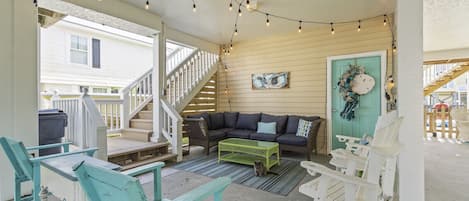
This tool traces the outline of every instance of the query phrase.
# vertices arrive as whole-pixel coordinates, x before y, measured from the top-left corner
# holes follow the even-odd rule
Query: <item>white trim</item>
[[[331,117],[332,115],[331,108],[332,110],[331,102],[332,104],[332,99],[331,95],[332,87],[331,83],[332,79],[331,75],[332,69],[332,60],[348,59],[366,57],[377,56],[381,56],[381,82],[380,86],[381,96],[381,114],[386,114],[386,103],[384,86],[386,81],[387,51],[383,50],[384,51],[377,51],[369,52],[354,54],[334,56],[327,57],[327,100],[326,105],[327,105],[326,109],[327,131],[327,135],[328,145],[327,150],[329,154],[332,148],[332,121]]]

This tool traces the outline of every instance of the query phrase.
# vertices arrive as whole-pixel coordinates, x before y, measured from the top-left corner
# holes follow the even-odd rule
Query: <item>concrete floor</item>
[[[429,138],[424,142],[425,154],[425,183],[426,201],[469,201],[469,144],[461,144],[454,140],[441,138],[439,139],[433,138]]]

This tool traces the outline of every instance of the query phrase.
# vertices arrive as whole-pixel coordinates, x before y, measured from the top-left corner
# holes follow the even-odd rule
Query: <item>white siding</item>
[[[41,83],[67,84],[93,86],[111,86],[124,87],[146,71],[152,67],[152,44],[149,44],[115,35],[63,21],[62,21],[46,29],[41,29]],[[89,60],[88,65],[75,64],[70,62],[70,36],[73,34],[88,37],[88,42]],[[101,40],[101,68],[92,68],[91,55],[91,41],[92,37]]]

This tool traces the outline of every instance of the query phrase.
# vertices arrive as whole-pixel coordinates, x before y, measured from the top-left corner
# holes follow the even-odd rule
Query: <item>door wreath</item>
[[[342,97],[345,102],[345,106],[340,115],[343,119],[350,121],[355,118],[355,110],[358,108],[360,96],[369,93],[373,88],[375,84],[374,78],[370,76],[365,73],[365,68],[362,66],[354,65],[350,64],[348,70],[342,74],[341,78],[337,84],[339,87],[339,91]]]

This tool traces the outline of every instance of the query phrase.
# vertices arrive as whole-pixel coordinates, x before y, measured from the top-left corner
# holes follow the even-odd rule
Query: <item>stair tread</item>
[[[151,110],[142,110],[138,113],[153,113],[153,111]]]
[[[169,142],[158,142],[160,143],[154,142],[145,142],[127,139],[120,139],[128,143],[137,144],[134,146],[125,147],[108,151],[108,158],[110,158],[132,153],[148,150],[169,146]]]
[[[140,166],[152,163],[161,161],[165,161],[173,159],[177,157],[177,155],[176,154],[168,153],[167,154],[159,155],[161,156],[151,158],[137,162],[126,165],[121,167],[121,170],[126,170]]]
[[[129,121],[140,122],[153,122],[153,120],[151,119],[132,119]]]
[[[127,131],[132,132],[138,132],[147,133],[151,133],[154,131],[146,129],[134,128],[125,128],[127,129],[123,129],[123,132]]]

